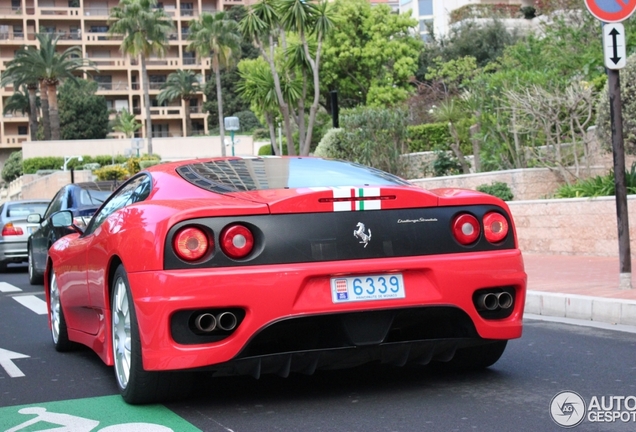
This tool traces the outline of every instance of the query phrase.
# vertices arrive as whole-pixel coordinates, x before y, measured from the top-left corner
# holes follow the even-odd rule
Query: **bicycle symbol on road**
[[[6,432],[17,432],[40,422],[45,422],[50,424],[60,426],[46,429],[39,429],[38,432],[91,432],[99,425],[99,421],[63,413],[49,412],[46,408],[40,407],[29,407],[18,410],[18,413],[26,415],[35,415],[37,416],[5,431]],[[157,424],[138,422],[133,423],[124,423],[108,426],[94,432],[174,432],[171,428]]]

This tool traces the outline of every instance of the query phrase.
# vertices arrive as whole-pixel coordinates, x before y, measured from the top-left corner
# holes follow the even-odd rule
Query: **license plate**
[[[345,277],[331,278],[331,285],[332,299],[333,303],[339,303],[359,301],[382,300],[388,299],[405,298],[405,290],[402,274],[384,274],[382,275],[375,275],[351,277]]]

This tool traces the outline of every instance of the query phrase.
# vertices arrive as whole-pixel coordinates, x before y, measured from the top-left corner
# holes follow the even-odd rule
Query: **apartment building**
[[[100,71],[90,75],[99,85],[98,94],[104,96],[113,119],[123,107],[135,113],[140,121],[145,120],[144,100],[141,85],[141,69],[138,59],[130,58],[120,52],[121,38],[108,36],[108,18],[111,10],[120,0],[0,0],[0,75],[6,68],[6,63],[12,59],[16,51],[23,45],[37,45],[36,33],[45,32],[59,37],[58,48],[61,52],[74,44],[80,46],[84,57],[93,61]],[[204,99],[201,94],[191,100],[187,106],[177,99],[166,106],[159,106],[156,99],[168,75],[178,69],[188,69],[205,76],[210,74],[209,59],[199,60],[193,53],[186,50],[189,25],[203,12],[213,12],[227,9],[237,5],[248,5],[254,2],[249,0],[160,0],[157,6],[163,9],[174,20],[175,30],[170,36],[167,54],[162,58],[152,57],[147,60],[150,89],[152,128],[153,137],[182,137],[185,130],[184,111],[190,111],[193,124],[193,133],[207,134],[206,114],[202,110]],[[10,153],[21,148],[21,143],[29,139],[28,118],[19,112],[0,116],[0,161],[6,160]],[[0,113],[3,112],[6,101],[14,92],[14,87],[0,88]],[[146,132],[143,128],[139,132],[143,138]]]

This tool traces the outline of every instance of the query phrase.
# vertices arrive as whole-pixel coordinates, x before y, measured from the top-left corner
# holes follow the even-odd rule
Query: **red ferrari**
[[[526,276],[509,209],[501,199],[474,191],[451,189],[425,190],[386,172],[348,162],[306,157],[230,157],[161,164],[139,173],[120,186],[94,215],[84,231],[78,228],[52,245],[44,281],[54,348],[63,352],[79,342],[93,349],[107,365],[113,365],[120,392],[127,403],[150,403],[186,392],[195,371],[208,371],[218,376],[304,373],[377,362],[401,366],[408,363],[435,364],[449,368],[485,368],[497,362],[510,339],[521,337],[526,285]],[[71,212],[61,211],[51,219],[55,226],[73,227]]]

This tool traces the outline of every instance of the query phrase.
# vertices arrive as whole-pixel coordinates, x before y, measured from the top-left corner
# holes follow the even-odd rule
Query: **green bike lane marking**
[[[0,431],[9,432],[31,432],[48,430],[80,432],[128,432],[201,432],[200,430],[162,405],[129,405],[118,395],[100,397],[31,404],[0,408]]]

